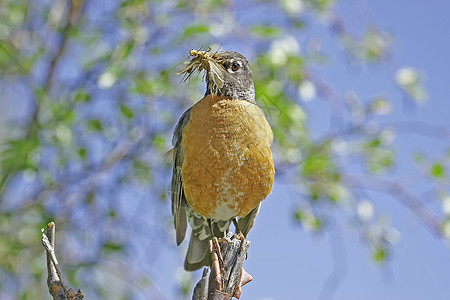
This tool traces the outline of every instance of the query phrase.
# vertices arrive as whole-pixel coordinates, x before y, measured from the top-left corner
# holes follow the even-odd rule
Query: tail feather
[[[209,238],[204,240],[200,240],[199,237],[192,232],[189,245],[187,252],[184,266],[187,271],[193,271],[199,269],[204,266],[210,266],[212,261],[211,256],[209,249]]]
[[[246,238],[248,233],[253,226],[254,225],[254,221],[258,213],[260,208],[260,204],[258,204],[258,206],[253,209],[248,215],[243,218],[239,218],[238,223],[239,228]]]

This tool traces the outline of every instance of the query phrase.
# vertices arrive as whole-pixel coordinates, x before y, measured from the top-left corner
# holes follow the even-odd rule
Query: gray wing
[[[172,213],[174,217],[174,223],[176,234],[177,245],[180,245],[185,236],[187,226],[186,213],[186,199],[184,194],[183,185],[181,178],[181,170],[184,158],[184,150],[181,146],[182,132],[189,120],[190,116],[190,109],[188,109],[182,116],[175,128],[172,143],[174,147],[174,160],[172,180],[171,190],[172,208]]]

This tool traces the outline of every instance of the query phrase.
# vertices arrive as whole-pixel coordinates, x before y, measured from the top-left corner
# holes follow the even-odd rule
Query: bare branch
[[[217,282],[216,272],[211,272],[210,267],[205,267],[202,277],[195,287],[192,300],[229,300],[235,297],[239,299],[241,292],[241,287],[252,280],[252,278],[242,267],[243,263],[246,258],[248,249],[250,245],[249,241],[239,239],[232,235],[232,233],[228,233],[226,237],[220,241],[220,245],[224,267],[223,272],[221,272],[221,282]]]
[[[49,292],[52,296],[54,300],[76,300],[84,298],[81,292],[70,289],[67,284],[64,278],[63,274],[56,257],[55,250],[55,224],[51,221],[47,226],[47,234],[45,236],[44,229],[41,229],[42,237],[42,243],[47,252],[47,268],[48,272],[47,283],[49,290]]]
[[[344,182],[353,187],[381,191],[397,198],[433,232],[440,237],[442,235],[440,225],[439,218],[431,211],[425,207],[423,202],[416,196],[408,191],[400,184],[392,180],[385,179],[367,175],[360,174],[353,176],[343,174],[342,178]]]
[[[392,122],[380,123],[381,126],[386,127],[392,127],[396,130],[398,134],[416,134],[426,136],[433,138],[442,139],[448,138],[450,135],[450,129],[442,125],[436,125],[425,122],[419,121],[394,121]]]
[[[60,277],[58,273],[58,269],[54,266],[59,266],[54,252],[55,244],[55,223],[51,222],[47,224],[47,237],[45,234],[43,229],[41,229],[42,235],[42,242],[47,251],[46,255],[47,263],[47,268],[48,272],[47,283],[49,290],[50,294],[56,299],[64,299],[67,291],[67,285],[64,281],[60,281]]]
[[[347,260],[347,255],[345,247],[343,240],[344,240],[342,229],[333,214],[331,230],[327,232],[330,246],[331,254],[333,261],[333,267],[330,273],[324,282],[321,289],[318,299],[331,299],[335,298],[336,291],[345,278],[347,274],[348,265]]]
[[[62,57],[65,52],[67,43],[70,36],[70,32],[74,26],[75,21],[77,20],[80,12],[81,11],[82,1],[78,0],[68,2],[69,10],[65,26],[61,30],[61,39],[55,54],[53,56],[50,61],[48,69],[43,86],[44,91],[48,94],[50,91],[56,68],[58,63]],[[35,101],[30,120],[25,136],[27,139],[32,138],[36,136],[39,128],[39,117],[40,111],[39,106],[36,100]]]

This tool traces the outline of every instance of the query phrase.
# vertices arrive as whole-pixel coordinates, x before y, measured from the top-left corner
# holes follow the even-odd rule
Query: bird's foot
[[[235,239],[239,239],[241,242],[241,247],[243,247],[246,240],[246,239],[242,232],[239,231],[235,233],[232,238]]]
[[[235,239],[239,239],[241,242],[241,250],[242,248],[243,250],[246,239],[244,235],[241,231],[238,225],[238,223],[234,217],[232,220],[232,221],[235,226],[236,230],[235,233],[232,238]]]
[[[217,237],[213,237],[210,241],[210,252],[212,253],[213,257],[213,263],[215,274],[215,279],[216,281],[219,285],[220,291],[223,287],[223,279],[222,274],[224,274],[224,266],[223,259],[220,248],[219,241]]]
[[[217,240],[219,244],[225,242],[228,246],[229,244],[229,240],[225,237],[221,237],[223,238],[217,238]]]

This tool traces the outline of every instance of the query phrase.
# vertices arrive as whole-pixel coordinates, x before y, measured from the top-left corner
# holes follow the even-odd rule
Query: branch
[[[331,230],[327,232],[333,263],[333,267],[330,273],[324,282],[318,297],[319,300],[324,299],[331,299],[335,298],[337,290],[346,277],[348,269],[347,255],[344,243],[344,239],[342,229],[339,224],[335,218],[337,216],[333,215],[333,220],[330,228]]]
[[[42,243],[47,253],[46,257],[48,274],[47,281],[49,292],[52,296],[54,300],[78,300],[84,298],[80,290],[76,291],[69,288],[65,280],[54,251],[55,247],[55,224],[51,221],[47,226],[47,234],[46,236],[43,229],[41,229],[42,237]]]
[[[70,33],[76,24],[75,23],[78,19],[81,12],[83,1],[79,0],[69,0],[68,2],[69,10],[67,15],[67,19],[65,25],[60,29],[61,35],[61,39],[55,54],[52,57],[50,61],[43,85],[43,91],[48,95],[51,89],[55,71],[58,64],[66,50],[67,43],[70,37]],[[28,127],[26,130],[25,137],[28,139],[33,138],[37,135],[39,128],[39,119],[40,109],[39,104],[37,100],[35,100],[33,109]]]
[[[192,300],[230,300],[234,297],[239,299],[241,292],[241,287],[252,280],[252,278],[242,267],[243,263],[247,256],[247,252],[250,245],[249,241],[239,239],[232,235],[232,233],[228,233],[226,237],[219,242],[221,250],[224,267],[222,273],[216,269],[218,264],[213,264],[214,268],[212,273],[210,267],[206,267],[204,268],[202,277],[195,287]],[[220,273],[221,280],[218,283],[216,273]]]
[[[395,121],[383,123],[380,123],[381,126],[386,127],[394,127],[398,134],[416,134],[425,136],[433,138],[442,139],[448,138],[450,135],[450,129],[443,125],[436,125],[425,122],[418,121],[412,120],[414,121]]]
[[[405,189],[402,185],[397,182],[372,176],[360,174],[354,176],[346,174],[342,176],[342,180],[352,187],[375,190],[388,194],[395,197],[400,200],[403,205],[405,206],[435,234],[440,237],[442,236],[440,223],[439,219],[432,211],[425,208],[424,205],[419,198]]]

